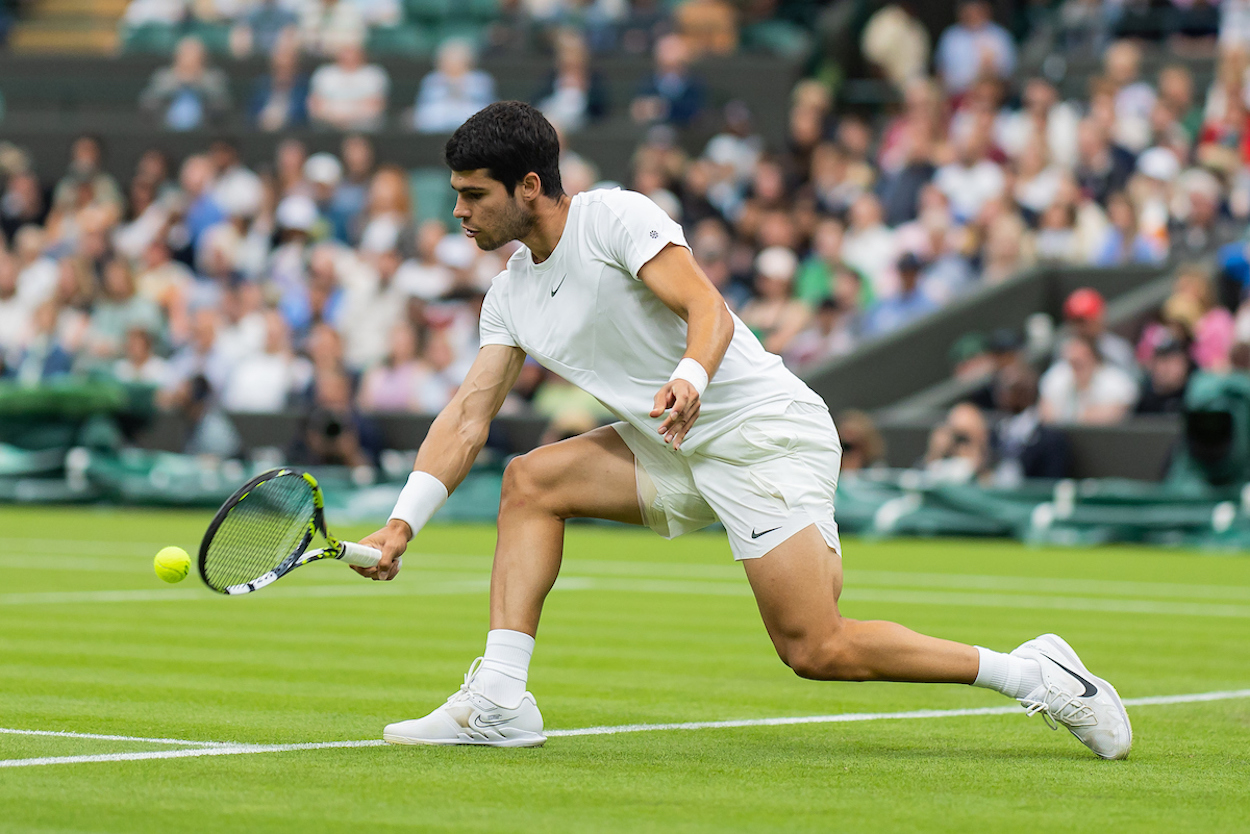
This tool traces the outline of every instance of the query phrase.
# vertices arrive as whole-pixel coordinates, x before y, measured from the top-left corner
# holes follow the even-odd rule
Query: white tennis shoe
[[[1132,741],[1131,725],[1120,696],[1108,682],[1091,674],[1071,647],[1057,635],[1045,634],[1023,644],[1010,653],[1014,656],[1036,660],[1040,664],[1043,684],[1020,700],[1029,716],[1040,713],[1052,730],[1061,723],[1079,740],[1099,756],[1106,759],[1122,759],[1128,757]]]
[[[543,720],[532,693],[525,692],[519,704],[512,708],[501,707],[487,698],[475,684],[475,678],[482,661],[479,657],[466,673],[463,686],[441,706],[422,718],[403,721],[385,726],[382,737],[387,743],[405,745],[474,745],[504,747],[535,747],[544,745]]]

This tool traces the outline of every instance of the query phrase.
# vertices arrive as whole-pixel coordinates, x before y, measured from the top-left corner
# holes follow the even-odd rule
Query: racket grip
[[[368,568],[376,566],[382,557],[382,552],[378,549],[353,542],[342,542],[342,554],[340,560],[357,567]]]

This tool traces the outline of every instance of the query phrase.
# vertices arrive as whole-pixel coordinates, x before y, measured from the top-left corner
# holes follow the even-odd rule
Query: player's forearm
[[[688,336],[684,357],[698,361],[706,371],[709,378],[714,376],[726,353],[732,340],[734,329],[733,320],[720,294],[714,293],[687,307]]]
[[[454,401],[436,417],[417,455],[414,470],[426,472],[439,479],[451,493],[464,480],[486,441],[490,422],[472,418],[466,414],[458,401]]]

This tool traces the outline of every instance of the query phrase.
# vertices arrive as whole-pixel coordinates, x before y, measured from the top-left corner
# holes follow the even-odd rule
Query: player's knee
[[[505,468],[501,492],[501,511],[508,509],[531,509],[541,506],[549,492],[545,484],[546,479],[543,473],[546,468],[541,458],[543,453],[539,450],[512,459]]]
[[[819,638],[805,638],[788,643],[781,654],[783,660],[799,677],[812,680],[826,680],[857,681],[867,679],[868,673],[848,642],[836,636],[826,636]]]

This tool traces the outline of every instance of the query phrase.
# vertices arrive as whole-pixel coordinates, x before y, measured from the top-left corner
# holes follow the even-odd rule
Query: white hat
[[[313,183],[331,186],[337,186],[343,177],[343,167],[339,160],[332,154],[325,152],[312,154],[305,162],[303,168],[303,174],[306,179]]]
[[[760,252],[755,261],[755,268],[758,273],[765,277],[784,280],[791,280],[796,272],[798,264],[797,258],[791,250],[782,246],[771,246]]]
[[[258,177],[249,172],[236,174],[228,174],[217,185],[214,195],[222,210],[228,215],[234,217],[252,217],[260,210],[263,193],[263,187]]]
[[[309,232],[317,221],[318,213],[316,206],[312,199],[304,195],[295,194],[284,198],[278,205],[276,212],[276,222],[283,229]]]
[[[1172,151],[1163,147],[1152,147],[1142,153],[1137,162],[1137,171],[1148,177],[1165,182],[1170,182],[1176,178],[1180,169],[1179,161]]]

